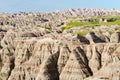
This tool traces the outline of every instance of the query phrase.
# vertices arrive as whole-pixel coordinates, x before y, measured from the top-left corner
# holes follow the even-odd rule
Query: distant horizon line
[[[116,8],[66,8],[62,9],[59,9],[57,10],[58,9],[54,10],[43,11],[39,10],[27,11],[17,11],[9,12],[11,11],[7,12],[0,12],[0,14],[13,14],[20,13],[24,13],[37,12],[48,13],[53,12],[57,12],[66,10],[71,9],[92,9],[105,10],[116,10],[120,11],[120,9]]]

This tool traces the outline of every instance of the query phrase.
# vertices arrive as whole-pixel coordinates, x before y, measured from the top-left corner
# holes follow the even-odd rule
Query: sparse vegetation
[[[92,27],[93,28],[97,26],[108,25],[120,25],[120,17],[118,16],[109,16],[111,17],[105,16],[106,17],[102,16],[104,17],[94,17],[89,20],[90,21],[84,22],[77,21],[75,22],[69,22],[65,25],[67,26],[62,26],[61,28],[62,30],[69,29],[73,27],[78,27],[83,26]],[[107,21],[108,22],[103,22],[99,23],[99,19],[101,18],[105,18]]]
[[[49,26],[45,26],[44,28],[50,30],[51,30],[53,29]]]
[[[104,17],[106,18],[108,22],[114,22],[118,20],[120,20],[120,16],[106,16],[108,17]]]
[[[115,31],[116,30],[120,31],[120,26],[116,27]]]
[[[73,27],[82,26],[83,24],[83,22],[69,22],[65,25],[67,26],[62,26],[62,30],[69,29]]]
[[[80,36],[84,36],[88,33],[86,32],[77,32],[77,34],[79,34]]]
[[[62,28],[62,30],[69,29],[73,27],[88,26],[89,27],[100,26],[100,24],[93,22],[69,22],[65,25],[67,26],[62,26],[61,30]]]
[[[0,80],[2,80],[1,77]]]
[[[109,31],[109,34],[112,35],[113,33],[113,31]]]

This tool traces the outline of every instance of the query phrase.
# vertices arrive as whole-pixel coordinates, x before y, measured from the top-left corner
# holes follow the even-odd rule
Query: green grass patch
[[[109,31],[109,33],[110,35],[114,33],[113,31]]]
[[[96,16],[98,17],[94,17],[90,18],[87,22],[77,21],[69,22],[64,26],[61,27],[62,30],[71,29],[69,28],[76,27],[84,26],[87,27],[85,26],[92,28],[97,27],[95,26],[109,25],[120,25],[120,16]],[[102,18],[107,20],[109,22],[99,22],[100,18],[101,20]]]
[[[100,26],[100,24],[99,23],[91,22],[69,22],[65,25],[67,26],[62,26],[61,29],[64,30],[69,29],[73,27],[75,27],[86,26],[94,28],[96,26]]]
[[[67,26],[71,27],[76,26],[81,26],[85,24],[84,22],[69,22],[68,21]]]
[[[77,32],[77,34],[79,34],[80,36],[84,36],[89,32]]]
[[[107,16],[103,18],[107,19],[108,22],[114,22],[118,20],[120,20],[120,16]]]
[[[120,25],[120,20],[116,20],[118,21],[110,22],[103,22],[99,24],[103,25]]]
[[[67,26],[62,26],[61,28],[62,30],[69,29],[76,26],[77,27],[78,26],[82,26],[83,24],[83,22],[69,22],[65,25]]]
[[[90,18],[99,22],[99,19],[105,19],[109,22],[113,22],[119,20],[120,20],[120,16],[97,16]]]

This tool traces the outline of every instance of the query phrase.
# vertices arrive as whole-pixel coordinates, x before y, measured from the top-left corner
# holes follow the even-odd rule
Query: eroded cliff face
[[[104,25],[91,27],[83,26],[77,26],[79,27],[74,26],[70,29],[67,29],[63,31],[60,26],[72,21],[84,21],[82,22],[89,21],[94,16],[104,16],[109,15],[113,16],[116,15],[120,15],[120,12],[116,10],[111,10],[87,9],[68,9],[64,11],[63,11],[48,13],[20,13],[9,15],[11,14],[1,14],[0,17],[0,72],[0,79],[5,80],[120,80],[120,34],[119,29],[120,29],[119,25]],[[86,32],[87,30],[87,34],[83,35],[78,32]],[[76,15],[79,18],[75,18]],[[86,16],[88,17],[83,17]]]
[[[92,34],[88,33],[84,39],[81,35],[74,36],[70,34],[62,35],[63,34],[54,33],[48,32],[50,31],[43,30],[43,32],[36,31],[36,33],[31,31],[29,32],[24,31],[22,32],[11,30],[9,31],[8,31],[2,35],[1,36],[1,40],[0,61],[0,78],[4,80],[94,80],[119,80],[120,78],[120,68],[119,63],[120,65],[120,59],[119,55],[120,51],[120,45],[118,40],[119,36],[116,36],[117,41],[111,42],[103,42],[102,38],[97,36],[97,38]],[[38,34],[42,34],[43,33],[45,34],[38,36],[33,36]],[[111,40],[112,38],[112,34],[110,38]],[[34,33],[34,35],[30,35],[33,34]]]

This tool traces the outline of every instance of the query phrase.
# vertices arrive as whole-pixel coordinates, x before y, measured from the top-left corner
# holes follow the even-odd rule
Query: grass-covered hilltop
[[[67,22],[66,26],[64,26],[63,25],[62,30],[69,29],[73,27],[78,27],[82,26],[87,27],[93,27],[93,28],[98,26],[102,26],[107,25],[105,26],[114,25],[120,25],[120,16],[98,16],[96,17],[86,18],[82,20],[80,20],[78,19],[82,19],[80,17],[76,17],[78,20],[74,19],[73,20],[73,21]],[[76,21],[74,21],[74,20],[75,20]]]
[[[120,11],[115,9],[108,10],[104,9],[92,9],[81,8],[77,9],[66,9],[62,11],[50,12],[21,12],[12,14],[6,13],[0,14],[0,80],[120,80],[120,24]]]
[[[120,30],[120,16],[96,16],[94,17],[85,18],[81,20],[80,21],[81,18],[80,17],[76,17],[76,19],[72,19],[74,20],[68,22],[64,25],[61,26],[62,31],[67,30],[74,29],[78,29],[76,30],[81,32],[77,32],[78,34],[83,35],[84,35],[90,32],[106,32],[106,31],[110,33],[110,34],[117,31],[118,33]],[[100,29],[104,28],[103,29],[103,30]]]

